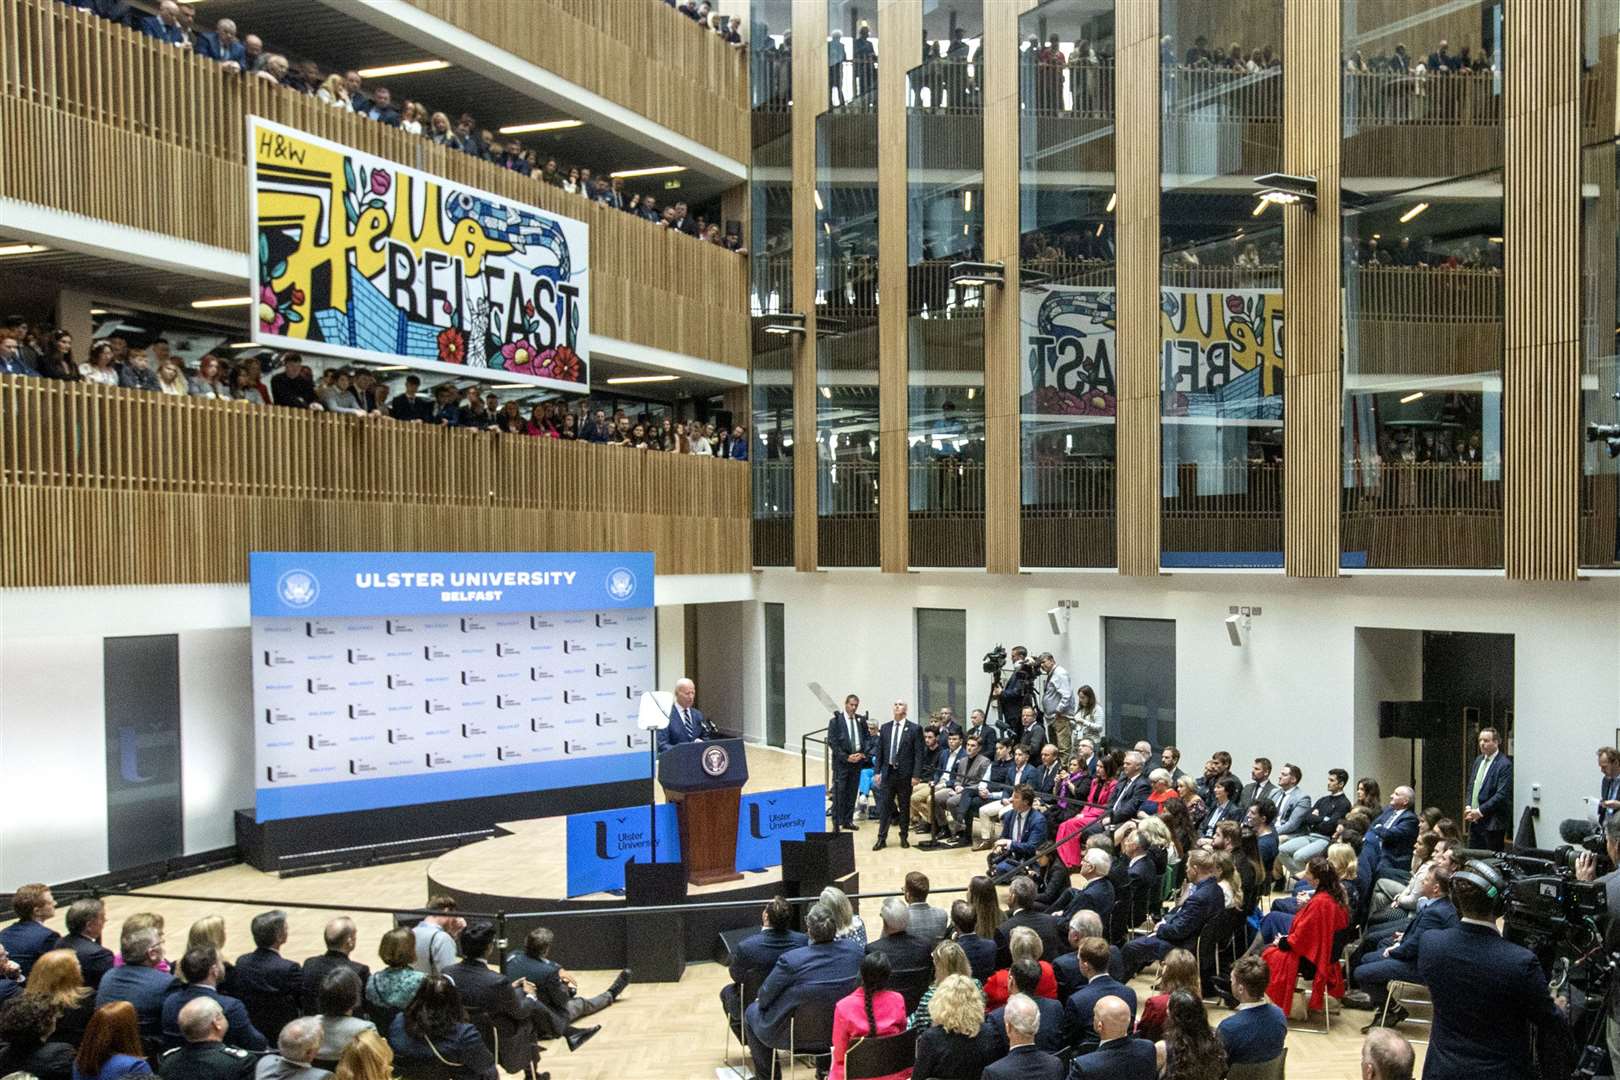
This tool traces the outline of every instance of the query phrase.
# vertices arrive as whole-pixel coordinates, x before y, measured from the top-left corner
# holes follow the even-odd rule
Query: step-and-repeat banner
[[[649,553],[255,553],[250,556],[257,821],[262,821],[649,778],[648,734],[635,724],[640,695],[654,686],[653,556]]]

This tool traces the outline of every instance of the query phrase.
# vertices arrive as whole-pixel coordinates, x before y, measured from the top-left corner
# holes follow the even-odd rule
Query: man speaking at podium
[[[674,694],[675,702],[670,711],[668,727],[658,731],[658,752],[663,752],[676,744],[700,741],[718,736],[701,711],[694,707],[695,699],[695,683],[688,678],[682,678],[675,683]]]

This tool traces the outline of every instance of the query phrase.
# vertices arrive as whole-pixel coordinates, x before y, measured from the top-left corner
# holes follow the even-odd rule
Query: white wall
[[[1004,579],[980,573],[796,573],[771,570],[759,574],[757,600],[785,603],[789,745],[826,720],[806,684],[818,680],[835,699],[852,690],[878,713],[888,701],[914,698],[915,649],[912,611],[917,607],[961,608],[967,612],[969,699],[984,694],[978,659],[995,642],[1053,651],[1078,682],[1090,682],[1103,694],[1101,631],[1104,616],[1176,619],[1178,744],[1196,762],[1215,749],[1229,749],[1239,761],[1257,754],[1301,763],[1316,795],[1328,767],[1384,775],[1394,764],[1405,775],[1405,743],[1383,745],[1357,728],[1357,699],[1376,691],[1370,670],[1358,688],[1357,627],[1505,632],[1516,636],[1516,795],[1522,807],[1541,783],[1544,822],[1575,814],[1595,769],[1588,752],[1613,740],[1620,721],[1620,579],[1606,578],[1559,585],[1521,585],[1484,577],[1358,576],[1326,582],[1247,574],[1181,574],[1137,581],[1104,574],[1036,574]],[[1262,605],[1247,646],[1231,647],[1223,623],[1229,604]],[[1080,600],[1064,638],[1052,636],[1045,611],[1061,598]],[[762,670],[762,635],[746,636],[745,671]],[[745,710],[761,715],[762,675],[745,681]],[[1384,656],[1383,683],[1410,682],[1410,661],[1403,676]],[[1377,645],[1401,640],[1373,635]]]
[[[1360,772],[1352,774],[1351,785],[1360,774],[1378,777],[1385,792],[1391,790],[1390,781],[1398,778],[1403,782],[1414,774],[1411,741],[1378,738],[1379,704],[1383,701],[1414,701],[1422,699],[1422,631],[1358,628],[1355,632],[1354,676],[1355,680],[1354,720],[1356,758]],[[1416,776],[1422,776],[1422,743],[1418,743]]]

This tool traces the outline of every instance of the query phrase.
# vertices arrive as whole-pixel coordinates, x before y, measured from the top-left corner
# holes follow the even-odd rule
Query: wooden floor
[[[188,926],[200,916],[217,913],[227,918],[227,953],[233,956],[252,948],[247,923],[265,905],[232,901],[269,901],[289,912],[291,938],[283,954],[299,960],[322,952],[321,932],[329,913],[299,908],[300,903],[344,903],[391,908],[417,907],[425,900],[427,859],[315,876],[280,879],[240,865],[170,882],[149,891],[211,900],[108,898],[109,928],[103,940],[115,947],[120,921],[135,911],[153,911],[166,918],[166,947],[173,957],[183,951]],[[575,1055],[560,1046],[544,1055],[543,1064],[557,1080],[677,1080],[714,1077],[728,1046],[717,994],[728,976],[714,963],[694,963],[679,984],[633,984],[621,1001],[598,1018],[604,1030]],[[858,866],[864,890],[898,889],[906,872],[917,868],[927,873],[936,889],[965,886],[970,875],[984,871],[984,857],[962,849],[931,852],[899,848],[895,834],[884,852],[871,852],[875,823],[864,823],[856,837]],[[1289,1036],[1288,1077],[1292,1080],[1346,1080],[1359,1076],[1360,1027],[1371,1014],[1350,1011],[1334,1015],[1333,1030],[1326,1035],[1297,1031]],[[800,772],[798,757],[755,749],[750,760],[752,790],[798,785]],[[492,876],[517,885],[533,876],[551,877],[558,869],[536,866],[528,858],[505,858],[494,840],[458,851],[456,859],[470,859],[488,845]],[[355,957],[376,967],[376,945],[391,923],[388,915],[356,915],[361,941]],[[611,981],[611,972],[581,972],[580,992],[597,993]],[[1135,984],[1140,997],[1149,992],[1150,979],[1139,978]],[[875,922],[876,904],[868,901],[865,916]],[[819,766],[812,768],[811,782],[820,782]],[[1212,1011],[1214,1022],[1226,1015],[1223,1009]],[[741,1060],[733,1044],[732,1061]],[[60,914],[52,923],[62,930]]]

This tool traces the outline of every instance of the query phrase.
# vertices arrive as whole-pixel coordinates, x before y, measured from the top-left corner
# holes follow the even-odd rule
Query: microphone
[[[1592,826],[1588,821],[1581,819],[1565,819],[1559,823],[1559,834],[1562,841],[1567,844],[1578,845],[1592,832]]]

